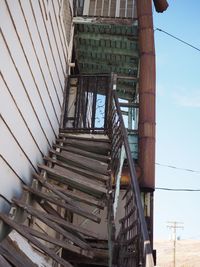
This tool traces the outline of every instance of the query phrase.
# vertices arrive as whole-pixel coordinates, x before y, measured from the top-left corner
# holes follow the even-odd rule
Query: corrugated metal
[[[0,4],[0,22],[2,31],[0,39],[1,59],[1,69],[0,86],[1,90],[0,107],[0,179],[0,211],[4,210],[8,212],[9,203],[13,196],[19,196],[21,192],[21,182],[28,184],[31,182],[31,174],[36,167],[37,162],[41,161],[42,155],[47,153],[49,147],[53,142],[58,131],[63,97],[64,84],[68,58],[68,45],[70,40],[71,24],[71,13],[68,0],[60,1],[22,1],[2,0]]]

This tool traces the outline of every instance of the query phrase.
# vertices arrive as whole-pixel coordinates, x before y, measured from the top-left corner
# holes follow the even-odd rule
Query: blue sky
[[[157,121],[156,162],[163,164],[174,165],[178,167],[192,169],[200,171],[200,65],[200,52],[195,50],[160,32],[155,31],[157,66]],[[184,223],[184,230],[178,230],[178,235],[183,239],[193,238],[200,239],[200,192],[168,192],[159,190],[155,192],[155,227],[154,231],[155,239],[162,239],[169,238],[170,232],[166,226],[168,221],[179,221]],[[174,35],[199,48],[200,48],[200,0],[195,0],[190,2],[185,0],[177,0],[175,1],[169,1],[169,8],[165,13],[159,14],[154,11],[154,27],[160,28]],[[189,188],[200,189],[200,173],[198,174],[172,169],[166,167],[156,166],[156,187],[179,188]]]

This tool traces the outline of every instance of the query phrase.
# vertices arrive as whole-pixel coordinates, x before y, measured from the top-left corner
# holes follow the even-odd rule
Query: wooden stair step
[[[43,192],[39,192],[38,190],[34,190],[32,187],[31,189],[27,187],[26,186],[27,190],[28,190],[34,194],[42,200],[45,200],[50,202],[60,207],[64,208],[69,211],[79,215],[81,216],[97,223],[100,223],[101,219],[97,216],[78,206],[75,206],[64,202],[61,200],[65,200],[65,195],[62,193],[63,192],[58,190],[59,187],[54,185],[52,185],[46,182],[42,181],[41,177],[38,177],[37,175],[37,179],[41,182],[42,182],[44,186],[56,194],[59,198],[57,198]]]
[[[75,134],[65,133],[59,133],[59,137],[62,138],[76,139],[81,140],[89,141],[110,143],[111,142],[108,137],[107,135],[103,135],[103,137],[101,133],[101,135],[94,134],[96,135],[90,134],[83,134],[79,133]]]
[[[109,176],[100,174],[93,171],[88,171],[88,170],[77,167],[74,166],[63,162],[56,159],[54,159],[50,157],[44,157],[44,160],[48,162],[50,162],[59,166],[69,169],[74,172],[78,173],[91,179],[95,179],[99,181],[105,182],[109,181],[110,177]]]
[[[21,235],[34,245],[45,253],[51,258],[55,260],[55,261],[65,267],[72,267],[72,265],[68,262],[62,258],[57,255],[54,251],[48,248],[43,244],[37,240],[37,239],[32,236],[26,231],[24,229],[20,224],[18,224],[9,218],[7,215],[0,213],[0,218],[4,223],[8,225],[13,229],[15,230]],[[20,265],[15,265],[18,266],[22,266]]]
[[[49,178],[59,182],[70,186],[74,188],[92,195],[97,196],[102,196],[102,195],[107,193],[107,189],[101,185],[95,184],[91,182],[91,180],[79,174],[77,174],[69,170],[62,168],[57,168],[60,166],[55,166],[54,169],[49,167],[45,165],[38,165],[39,169],[41,169],[47,172]]]
[[[96,240],[92,239],[87,239],[88,245],[89,243],[91,247],[94,248],[100,249],[104,249],[108,250],[109,246],[108,248],[108,240],[98,240],[100,239]]]
[[[65,172],[67,176],[68,175],[75,177],[74,176],[81,181],[90,183],[90,185],[97,186],[99,186],[105,189],[106,187],[105,183],[101,181],[95,179],[91,179],[83,175],[77,173],[71,170],[67,169],[64,167],[56,165],[54,165],[53,168],[54,170],[63,172],[63,175]]]
[[[70,145],[66,144],[63,146],[61,146],[57,144],[53,144],[53,148],[60,148],[62,150],[68,151],[73,153],[76,154],[80,155],[97,160],[103,162],[107,163],[109,161],[110,157],[99,154],[95,154],[97,153],[87,151],[84,149],[77,148]]]
[[[69,152],[64,151],[60,152],[58,152],[52,149],[50,149],[50,153],[52,153],[56,155],[58,160],[68,163],[72,164],[76,167],[80,167],[86,169],[90,171],[94,171],[104,175],[107,175],[108,173],[108,164],[103,162],[100,162],[94,159],[90,159],[81,155],[76,154]]]
[[[105,205],[105,202],[101,201],[102,200],[97,200],[88,196],[89,195],[84,195],[84,197],[81,193],[80,195],[80,191],[74,190],[76,191],[69,190],[61,187],[59,188],[60,192],[61,192],[67,196],[70,197],[75,200],[79,202],[84,203],[91,206],[94,206],[100,209],[104,209]]]
[[[74,139],[57,139],[57,142],[62,142],[63,144],[67,144],[81,149],[85,149],[85,150],[99,154],[107,155],[108,151],[110,151],[111,146],[110,143],[101,142],[89,141]]]
[[[12,241],[10,237],[8,235],[7,238],[3,240],[0,245],[0,252],[1,256],[3,259],[0,258],[0,266],[5,267],[10,267],[14,265],[14,266],[27,267],[27,266],[32,267],[36,267],[37,265],[32,262],[28,257],[18,246],[15,242],[16,241]],[[11,263],[12,265],[9,264]]]
[[[48,218],[47,217],[44,213],[32,208],[31,206],[27,204],[20,200],[18,200],[14,198],[13,201],[15,205],[23,209],[28,213],[38,219],[51,228],[57,232],[62,235],[69,240],[70,240],[74,243],[80,247],[84,249],[91,249],[91,248],[83,238],[77,236],[77,234],[73,234],[73,233],[65,228],[61,227],[58,223]],[[57,219],[59,219],[58,217]]]
[[[6,256],[4,252],[0,251],[0,266],[5,267],[14,267],[6,260]],[[4,253],[4,257],[2,256]],[[8,258],[10,257],[8,256],[7,256]],[[34,267],[36,267],[35,265]]]
[[[71,233],[75,232],[80,233],[86,236],[98,239],[99,237],[99,235],[91,231],[80,226],[75,225],[67,221],[62,217],[60,215],[60,217],[37,210],[29,205],[18,201],[17,204],[21,206],[20,207],[24,208],[26,211],[34,216],[39,218],[43,217],[63,227]],[[36,214],[37,212],[37,216]]]
[[[59,128],[59,133],[76,134],[85,134],[100,135],[104,136],[107,135],[107,131],[103,128]]]
[[[94,253],[90,250],[86,250],[72,244],[71,244],[64,239],[59,239],[55,238],[43,233],[36,230],[27,226],[23,225],[24,230],[28,232],[33,236],[45,241],[49,242],[50,243],[58,246],[62,248],[72,252],[79,255],[82,255],[89,258],[93,258]]]
[[[75,257],[75,254],[70,252],[69,254],[67,250],[66,253],[64,249],[63,253],[63,258],[70,262],[78,264],[82,264],[94,266],[108,266],[109,254],[108,250],[100,249],[94,249],[93,247],[94,257],[93,259],[89,259],[79,256],[81,257]]]

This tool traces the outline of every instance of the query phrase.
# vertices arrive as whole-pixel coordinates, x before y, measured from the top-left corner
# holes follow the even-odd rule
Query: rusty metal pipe
[[[168,7],[168,2],[165,0],[153,0],[156,11],[160,13],[164,12]]]
[[[155,66],[155,58],[154,35],[153,27],[152,8],[152,4],[151,0],[137,0],[137,9],[139,28],[139,39],[140,61],[139,89],[139,153],[139,157],[138,162],[142,173],[140,179],[140,186],[149,190],[154,190],[155,186],[155,89],[156,85],[155,83],[156,79]]]

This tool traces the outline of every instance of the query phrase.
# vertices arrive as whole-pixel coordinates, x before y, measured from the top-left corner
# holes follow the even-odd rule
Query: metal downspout
[[[139,165],[141,169],[142,173],[140,184],[141,187],[151,189],[149,190],[154,190],[155,186],[155,86],[155,58],[154,37],[153,24],[152,11],[152,7],[151,0],[138,0],[137,3],[137,8],[139,28],[139,39],[140,61],[139,91],[139,158]]]

